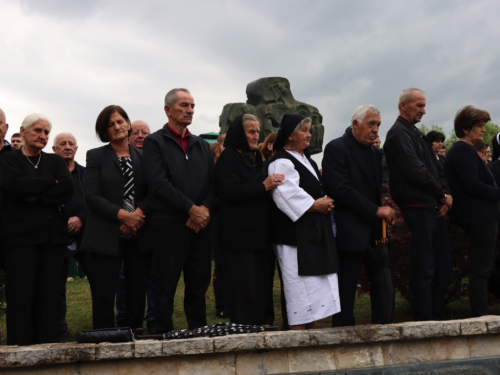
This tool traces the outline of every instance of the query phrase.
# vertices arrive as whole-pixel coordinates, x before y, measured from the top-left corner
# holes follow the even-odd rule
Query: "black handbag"
[[[135,341],[134,335],[132,329],[128,327],[117,327],[119,328],[114,328],[91,330],[85,330],[77,334],[77,343],[97,343],[108,342],[112,343],[125,342]]]

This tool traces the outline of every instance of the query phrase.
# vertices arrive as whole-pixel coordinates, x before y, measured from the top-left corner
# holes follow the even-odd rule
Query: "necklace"
[[[41,152],[40,152],[38,160],[36,164],[33,163],[26,154],[23,153],[31,165],[36,169],[38,169],[38,166],[41,160],[41,154],[42,156]]]

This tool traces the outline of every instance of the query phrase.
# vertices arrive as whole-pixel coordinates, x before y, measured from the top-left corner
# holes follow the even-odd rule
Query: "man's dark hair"
[[[479,141],[475,143],[473,147],[477,150],[476,151],[480,152],[486,150],[486,145],[483,141]]]

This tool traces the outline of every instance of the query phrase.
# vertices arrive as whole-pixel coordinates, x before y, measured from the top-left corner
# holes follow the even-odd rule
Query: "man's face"
[[[22,137],[18,137],[16,136],[11,138],[11,147],[18,149],[22,146],[23,142]]]
[[[400,114],[406,119],[413,125],[421,121],[422,118],[425,113],[426,99],[424,94],[420,91],[414,90],[411,95],[407,102],[400,102]]]
[[[6,122],[6,120],[4,112],[1,109],[0,111],[0,140],[3,142],[4,139],[8,129],[8,125]]]
[[[75,155],[78,148],[75,138],[73,136],[64,134],[57,137],[55,145],[53,147],[53,152],[61,156],[66,160],[74,160]]]
[[[136,121],[132,123],[132,130],[131,134],[129,138],[129,144],[139,149],[142,149],[144,140],[150,133],[150,129],[147,123],[146,123],[142,121]]]
[[[357,120],[352,121],[352,126],[353,128],[352,133],[356,140],[362,144],[368,146],[372,145],[378,137],[378,133],[379,127],[381,123],[381,119],[380,115],[375,115],[372,111],[368,110],[364,118],[359,124]]]
[[[380,138],[378,136],[373,143],[374,146],[379,149],[381,144]]]
[[[165,105],[165,111],[169,119],[169,122],[177,126],[186,127],[191,124],[194,113],[194,109],[195,105],[193,97],[188,93],[184,91],[178,91],[176,94],[176,100],[173,106]]]

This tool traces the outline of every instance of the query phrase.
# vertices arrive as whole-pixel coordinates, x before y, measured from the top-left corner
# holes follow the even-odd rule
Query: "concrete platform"
[[[354,370],[382,369],[391,366],[401,366],[450,361],[484,359],[500,356],[500,316],[487,316],[480,318],[439,322],[414,322],[386,325],[371,325],[340,328],[332,328],[303,331],[269,332],[226,336],[213,338],[198,338],[182,340],[158,341],[149,340],[124,343],[79,344],[75,343],[35,345],[26,347],[0,346],[0,374],[49,374],[53,375],[86,374],[196,375],[291,374],[307,373],[326,374],[363,374]],[[389,374],[389,372],[372,371],[373,374]],[[431,372],[408,372],[408,374],[417,373],[433,374]]]

